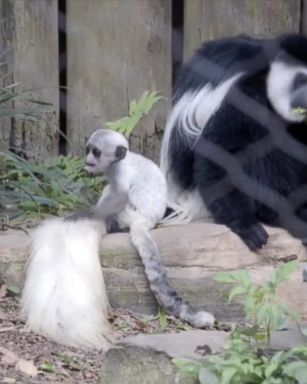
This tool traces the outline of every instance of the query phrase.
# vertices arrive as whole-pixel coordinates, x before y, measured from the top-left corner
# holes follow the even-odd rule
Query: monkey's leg
[[[250,197],[246,192],[255,192],[251,186],[250,180],[246,176],[244,170],[252,155],[257,155],[246,150],[250,144],[263,138],[267,133],[265,129],[247,114],[236,107],[238,95],[235,89],[229,91],[225,101],[218,110],[207,123],[202,132],[201,136],[193,149],[194,157],[194,181],[206,206],[217,223],[225,224],[242,239],[249,248],[254,251],[266,244],[268,235],[256,216],[254,197]],[[240,86],[241,93],[245,91],[243,82]],[[263,110],[256,111],[255,112],[261,114]]]
[[[117,219],[113,216],[109,216],[106,220],[106,223],[107,233],[125,233],[129,232],[129,228],[121,228],[118,223]]]
[[[287,218],[286,229],[294,236],[300,238],[305,246],[307,246],[307,203],[303,203],[305,204],[300,205],[295,211],[293,216],[289,216],[288,220]]]
[[[207,312],[194,310],[189,304],[184,301],[170,285],[166,272],[160,261],[159,252],[156,245],[149,232],[148,223],[144,220],[139,220],[132,223],[130,227],[130,232],[131,240],[138,252],[142,260],[145,270],[146,275],[150,284],[150,287],[157,301],[167,312],[176,317],[188,322],[192,325],[199,328],[205,327],[213,325],[215,320],[213,315]]]
[[[256,218],[254,207],[254,203],[252,199],[235,187],[226,173],[223,169],[212,162],[205,157],[195,154],[194,181],[206,206],[210,212],[216,223],[223,224],[227,226],[242,239],[247,246],[253,251],[259,249],[267,243],[268,235],[263,227]]]

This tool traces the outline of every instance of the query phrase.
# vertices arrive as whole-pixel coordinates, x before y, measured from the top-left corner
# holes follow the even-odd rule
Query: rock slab
[[[172,363],[172,358],[183,358],[201,361],[207,359],[211,354],[220,353],[226,346],[229,340],[230,333],[219,331],[207,331],[195,330],[169,334],[137,335],[126,338],[122,343],[122,347],[109,349],[105,357],[102,366],[100,376],[100,383],[103,384],[169,384],[189,384],[195,383],[193,379],[182,375]],[[306,341],[296,327],[290,328],[288,330],[272,332],[271,348],[277,350],[290,348],[305,345]]]
[[[230,332],[217,331],[193,330],[191,331],[187,331],[175,333],[151,334],[153,335],[141,334],[127,337],[124,341],[123,345],[139,347],[165,353],[172,358],[177,358],[177,357],[196,360],[201,360],[205,357],[211,354],[221,352],[228,340]]]
[[[102,364],[99,383],[104,384],[187,384],[194,384],[194,379],[182,376],[181,374],[171,361],[171,359],[164,353],[157,352],[143,348],[130,346],[124,348],[112,349],[107,352]]]
[[[292,275],[289,281],[280,287],[279,294],[282,299],[290,304],[306,319],[307,315],[307,283],[303,283],[302,270],[307,257],[306,249],[299,240],[292,237],[283,230],[272,228],[266,228],[270,236],[267,246],[257,253],[251,252],[234,233],[224,226],[208,223],[194,223],[186,225],[163,227],[152,231],[153,236],[159,248],[162,262],[166,267],[171,283],[183,297],[196,307],[213,312],[218,319],[224,321],[234,321],[243,319],[242,307],[238,304],[228,304],[228,293],[231,286],[215,282],[213,277],[217,272],[244,269],[249,271],[254,281],[261,283],[268,278],[276,266],[292,258],[297,258],[300,262],[300,269]],[[141,261],[131,243],[127,233],[105,235],[102,239],[100,256],[111,306],[126,308],[148,314],[156,313],[156,303],[149,288]],[[29,237],[21,231],[13,231],[9,230],[0,233],[0,278],[9,284],[22,286],[24,268],[28,254],[27,249]]]

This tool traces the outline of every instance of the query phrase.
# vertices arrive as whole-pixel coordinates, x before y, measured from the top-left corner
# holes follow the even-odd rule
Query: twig
[[[1,230],[5,231],[5,227],[7,229],[11,229],[20,230],[22,231],[29,236],[30,235],[28,231],[22,227],[21,226],[17,226],[16,224],[16,226],[5,223],[0,223],[1,227],[0,231]]]
[[[11,330],[16,330],[16,327],[15,326],[12,326],[8,327],[0,328],[0,333],[4,332],[13,331]]]

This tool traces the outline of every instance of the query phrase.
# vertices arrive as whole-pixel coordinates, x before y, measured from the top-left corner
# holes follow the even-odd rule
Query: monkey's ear
[[[117,146],[115,151],[115,155],[116,159],[121,160],[125,158],[127,150],[128,149],[123,146]]]

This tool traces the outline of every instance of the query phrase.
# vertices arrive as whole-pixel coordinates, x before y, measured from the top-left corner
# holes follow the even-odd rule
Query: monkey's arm
[[[96,205],[92,211],[92,217],[95,219],[102,220],[112,215],[112,216],[117,214],[123,210],[128,202],[128,191],[122,188],[115,188],[117,189],[112,188],[108,185],[105,189],[101,197]]]
[[[103,193],[95,207],[79,212],[69,215],[64,219],[68,221],[73,221],[81,219],[89,219],[96,220],[100,221],[105,220],[109,217],[117,214],[123,210],[126,205],[128,201],[128,191],[122,188],[116,188],[111,189],[110,185],[107,185],[104,190]]]

